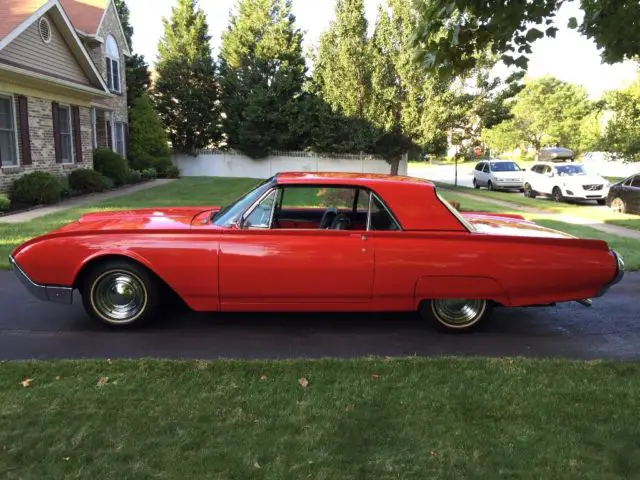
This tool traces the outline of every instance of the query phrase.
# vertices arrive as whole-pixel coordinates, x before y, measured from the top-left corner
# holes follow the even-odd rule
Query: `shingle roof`
[[[67,15],[76,29],[88,34],[96,34],[101,20],[106,9],[108,0],[59,0]]]

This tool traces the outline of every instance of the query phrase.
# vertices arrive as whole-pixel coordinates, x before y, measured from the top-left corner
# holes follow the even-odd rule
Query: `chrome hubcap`
[[[437,318],[443,323],[450,326],[457,327],[467,326],[474,323],[480,319],[486,308],[486,300],[454,299],[443,299],[433,301],[433,310]]]
[[[113,323],[128,323],[133,321],[141,314],[147,303],[147,293],[142,281],[136,276],[128,272],[120,271],[114,271],[103,274],[94,284],[92,295],[92,301],[97,312],[107,321]]]

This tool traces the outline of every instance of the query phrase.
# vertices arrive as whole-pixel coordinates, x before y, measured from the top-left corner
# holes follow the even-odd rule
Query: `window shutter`
[[[22,165],[32,165],[32,157],[30,139],[30,134],[28,114],[28,101],[26,96],[18,96],[18,105],[20,129],[20,138],[22,149]]]
[[[118,92],[122,91],[121,90],[120,74],[119,67],[119,63],[114,60],[112,61],[113,65],[112,67],[113,75],[113,89]]]
[[[74,153],[76,163],[80,163],[83,161],[82,148],[82,142],[80,124],[80,114],[78,106],[72,106],[71,110],[72,116],[72,127],[74,143],[74,147],[75,151]]]
[[[53,131],[55,151],[55,159],[56,163],[62,163],[61,152],[61,142],[59,124],[59,104],[56,102],[52,102],[52,111],[53,127]]]
[[[106,69],[107,81],[107,85],[109,89],[113,89],[112,72],[111,58],[107,58],[106,61]]]
[[[107,137],[108,146],[107,147],[108,149],[113,150],[113,134],[112,130],[111,121],[107,121],[106,123]]]

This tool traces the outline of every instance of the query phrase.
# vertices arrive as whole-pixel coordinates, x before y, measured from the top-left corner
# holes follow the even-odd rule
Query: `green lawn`
[[[373,359],[259,362],[235,361],[67,361],[0,364],[0,477],[4,479],[197,479],[410,479],[617,479],[637,477],[640,467],[640,440],[636,415],[640,407],[640,364],[512,359]],[[306,389],[299,384],[301,377],[309,380]],[[27,388],[19,383],[26,379],[33,379]]]

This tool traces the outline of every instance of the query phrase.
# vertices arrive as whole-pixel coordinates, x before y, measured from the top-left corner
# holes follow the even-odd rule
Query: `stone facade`
[[[0,168],[0,192],[8,189],[12,181],[24,174],[36,171],[43,171],[60,175],[67,175],[70,171],[80,168],[93,168],[92,131],[90,117],[90,109],[86,107],[79,107],[83,158],[82,163],[62,164],[56,163],[55,155],[52,109],[52,100],[29,96],[28,101],[29,123],[32,165],[21,165],[17,167]],[[22,146],[20,140],[20,130],[18,121],[19,158],[22,158]]]
[[[103,42],[98,42],[94,40],[86,40],[84,44],[91,58],[105,81],[107,80],[106,65],[106,48],[105,44],[107,36],[111,35],[116,41],[120,55],[120,81],[121,85],[120,92],[113,92],[113,98],[101,100],[95,102],[95,106],[103,106],[104,108],[113,112],[113,122],[119,122],[128,123],[128,116],[126,92],[126,82],[125,67],[126,61],[125,52],[127,48],[126,40],[123,35],[119,24],[119,20],[115,9],[112,2],[109,2],[109,6],[106,12],[101,26],[97,34],[105,41]]]

